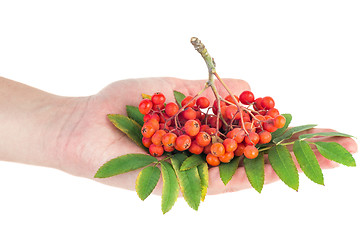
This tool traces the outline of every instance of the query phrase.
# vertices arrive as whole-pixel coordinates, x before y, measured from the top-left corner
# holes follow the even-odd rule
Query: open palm
[[[64,129],[68,129],[63,143],[65,147],[61,162],[62,169],[72,174],[93,179],[93,177],[99,167],[109,160],[115,157],[131,153],[144,153],[144,151],[140,148],[125,135],[113,126],[107,118],[107,114],[121,114],[126,115],[125,105],[129,105],[138,106],[142,93],[151,94],[155,92],[162,92],[166,98],[166,102],[174,101],[173,90],[177,90],[187,95],[194,95],[204,87],[205,80],[186,80],[171,78],[146,78],[144,79],[132,79],[120,81],[111,84],[95,95],[79,100],[74,98],[74,101],[81,101],[77,104],[77,113]],[[209,183],[208,194],[216,194],[226,192],[242,190],[250,187],[243,167],[239,167],[231,181],[225,186],[219,176],[219,171],[218,167],[209,168]],[[95,179],[98,181],[110,185],[132,190],[135,190],[135,180],[140,170],[131,172],[104,179]],[[236,94],[249,89],[249,85],[244,80],[231,79],[224,79],[227,85],[231,87]],[[356,143],[350,138],[329,138],[324,141],[337,141],[351,152],[355,152],[357,149]],[[270,165],[266,163],[265,168],[265,183],[270,183],[279,179],[272,169]],[[317,153],[317,157],[322,168],[331,168],[338,165],[326,159]],[[213,100],[213,94],[211,90],[208,90],[203,95]],[[160,194],[162,185],[161,179],[154,192]],[[229,95],[219,86],[220,95],[223,96]],[[324,129],[313,129],[308,132],[327,131]]]

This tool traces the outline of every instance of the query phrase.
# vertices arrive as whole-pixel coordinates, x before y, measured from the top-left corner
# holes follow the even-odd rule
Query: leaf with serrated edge
[[[194,154],[184,160],[180,168],[181,171],[187,170],[191,168],[195,167],[205,162],[204,158],[200,155]]]
[[[154,166],[149,166],[145,168],[138,174],[138,176],[136,180],[136,191],[138,195],[141,200],[145,200],[152,192],[156,186],[159,179],[161,173],[158,167]]]
[[[261,193],[264,183],[265,176],[264,167],[264,155],[263,153],[259,153],[259,155],[254,159],[249,159],[245,157],[244,158],[244,166],[247,177],[251,185],[254,189],[260,193]]]
[[[201,183],[201,201],[204,201],[205,198],[207,193],[208,185],[209,181],[208,166],[206,162],[204,162],[197,166],[197,169],[200,177]]]
[[[294,142],[293,147],[293,151],[300,166],[303,171],[308,178],[314,182],[318,184],[324,185],[324,179],[323,174],[318,161],[315,155],[315,154],[310,146],[307,142],[298,140]]]
[[[131,171],[144,167],[152,163],[156,163],[157,159],[154,157],[149,155],[143,154],[128,154],[110,160],[100,167],[94,177],[97,178],[105,178],[113,176]]]
[[[276,145],[269,150],[268,157],[271,165],[274,170],[281,180],[288,186],[297,191],[299,186],[299,178],[298,171],[292,159],[292,157],[288,149],[284,146],[280,145]]]
[[[315,124],[306,124],[308,125],[303,125],[294,127],[289,129],[282,135],[274,139],[273,142],[277,144],[283,141],[291,138],[293,134],[307,130],[314,128],[314,127],[318,125]]]
[[[356,166],[356,163],[351,153],[338,143],[334,142],[313,142],[316,146],[321,155],[328,159],[344,165],[347,166]]]
[[[318,137],[321,136],[326,136],[333,137],[337,136],[342,137],[353,137],[353,136],[348,134],[337,132],[317,132],[319,133],[304,134],[300,135],[299,138],[301,140],[312,138],[318,136]]]
[[[219,171],[220,177],[225,186],[231,180],[237,169],[241,158],[241,157],[236,156],[238,157],[234,157],[229,163],[221,163],[219,166]]]
[[[173,90],[175,99],[179,106],[181,106],[181,103],[182,101],[186,96],[182,93],[175,90],[174,91]]]
[[[286,121],[286,122],[283,128],[278,129],[274,132],[271,133],[272,137],[272,139],[276,139],[274,138],[281,136],[287,129],[289,125],[292,120],[292,115],[290,114],[280,114],[285,117]]]
[[[107,115],[109,119],[113,124],[116,127],[124,133],[140,147],[146,151],[147,151],[147,148],[145,148],[142,142],[142,138],[141,127],[136,121],[125,116],[118,114],[109,114]]]
[[[141,126],[144,124],[143,117],[145,116],[139,111],[138,107],[127,105],[126,108],[127,113],[128,117],[134,120]]]
[[[197,210],[199,206],[201,198],[201,182],[200,177],[198,173],[197,168],[192,168],[188,170],[182,171],[180,171],[180,165],[181,167],[183,161],[187,158],[187,156],[181,153],[177,154],[176,154],[171,157],[171,163],[173,167],[175,170],[184,199],[185,199],[189,206],[195,210]]]
[[[169,163],[165,161],[161,161],[161,168],[163,184],[162,193],[162,197],[161,206],[163,214],[167,213],[172,208],[176,201],[179,193],[179,185],[177,179],[176,174],[170,163]]]

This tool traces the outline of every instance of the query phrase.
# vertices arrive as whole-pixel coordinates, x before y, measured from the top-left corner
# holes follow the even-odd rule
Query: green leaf
[[[293,151],[300,166],[303,171],[308,178],[314,182],[319,184],[324,185],[324,181],[323,174],[317,159],[312,149],[308,143],[307,142],[298,140],[294,142],[293,147]]]
[[[161,206],[163,214],[167,213],[172,208],[176,201],[179,193],[179,185],[177,179],[176,174],[170,163],[169,163],[165,161],[161,161],[161,168],[163,184],[162,193],[162,199]]]
[[[338,143],[334,142],[316,142],[312,143],[315,144],[318,150],[321,154],[323,156],[326,158],[346,166],[356,166],[356,163],[351,153]]]
[[[224,184],[227,185],[227,184],[232,178],[232,177],[235,173],[238,167],[241,157],[235,157],[228,163],[221,163],[219,166],[219,171],[220,177]]]
[[[97,178],[105,178],[113,176],[131,171],[144,167],[152,163],[156,163],[157,159],[154,157],[149,155],[143,154],[128,154],[113,159],[107,162],[102,166],[100,167],[94,177]]]
[[[292,137],[293,134],[310,129],[318,125],[314,124],[306,124],[308,125],[303,125],[295,127],[289,129],[282,135],[274,139],[273,142],[277,144]]]
[[[136,191],[141,200],[145,200],[152,192],[156,186],[158,181],[160,177],[161,172],[159,168],[155,166],[149,166],[145,168],[138,174],[137,180],[136,178]]]
[[[293,189],[297,191],[299,186],[299,177],[297,169],[292,159],[292,157],[288,150],[285,146],[280,145],[276,145],[269,150],[268,156],[272,167],[281,180],[287,185]]]
[[[209,181],[208,166],[206,162],[204,162],[197,166],[197,169],[200,177],[201,183],[201,201],[204,201],[205,198],[207,193],[208,185]]]
[[[351,135],[338,132],[317,132],[319,133],[304,134],[300,135],[299,138],[301,140],[312,138],[318,136],[328,136],[332,137],[336,136],[345,137],[354,137]]]
[[[277,129],[275,132],[271,133],[272,137],[272,139],[276,139],[274,138],[281,136],[287,129],[292,119],[292,115],[290,114],[280,114],[286,118],[286,122],[283,128]]]
[[[175,170],[180,186],[184,199],[185,199],[189,206],[195,210],[197,210],[199,206],[201,198],[201,182],[199,174],[197,168],[192,168],[188,170],[182,171],[180,171],[180,167],[185,159],[187,158],[187,156],[181,153],[177,154],[176,154],[171,157],[171,161],[172,165]]]
[[[182,93],[175,90],[172,92],[174,92],[174,96],[176,101],[181,108],[181,103],[182,101],[186,96]]]
[[[244,166],[247,177],[251,185],[254,189],[260,193],[261,193],[264,183],[265,174],[264,169],[264,154],[260,152],[256,159],[249,159],[245,157],[244,158]]]
[[[205,162],[204,158],[200,155],[198,155],[194,154],[184,160],[180,168],[181,171],[187,170],[197,166]]]
[[[146,151],[148,150],[146,149],[142,143],[142,139],[141,126],[135,121],[134,120],[122,115],[118,114],[109,114],[107,115],[109,119],[113,124],[115,126],[124,133],[140,147]]]
[[[128,117],[134,120],[141,126],[143,126],[144,122],[143,119],[144,115],[139,111],[138,107],[127,105],[126,108],[127,113]]]

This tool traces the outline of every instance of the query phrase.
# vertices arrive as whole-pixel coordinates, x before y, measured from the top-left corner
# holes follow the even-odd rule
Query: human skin
[[[0,160],[43,166],[59,169],[73,175],[88,178],[106,184],[124,189],[135,190],[135,181],[140,170],[134,171],[103,179],[95,179],[94,176],[98,168],[108,161],[118,156],[133,153],[146,153],[124,134],[114,127],[107,118],[107,114],[114,113],[126,115],[125,105],[138,106],[141,99],[141,93],[163,92],[166,97],[166,101],[173,101],[173,90],[177,90],[187,95],[194,95],[205,85],[205,80],[187,80],[172,78],[156,78],[128,79],[112,83],[95,95],[84,97],[67,97],[57,96],[5,78],[0,77]],[[227,192],[237,191],[251,187],[247,179],[244,169],[241,165],[237,170],[231,181],[225,186],[220,179],[218,167],[209,168],[209,183],[208,194],[217,194]],[[352,138],[324,137],[317,140],[338,142],[349,151],[353,153],[357,151],[357,144]],[[245,81],[237,79],[224,79],[227,85],[231,86],[235,94],[251,88]],[[265,164],[265,184],[280,180],[269,164]],[[317,151],[315,152],[322,169],[335,168],[338,164],[324,158]],[[162,179],[156,186],[154,193],[160,194],[162,189]],[[213,92],[209,88],[203,95],[213,100]],[[216,83],[222,97],[228,95],[226,91]],[[321,131],[334,131],[330,129],[317,129],[307,131],[311,133]]]

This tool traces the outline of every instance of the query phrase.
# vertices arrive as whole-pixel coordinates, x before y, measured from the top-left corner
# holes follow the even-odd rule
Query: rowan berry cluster
[[[164,152],[183,151],[187,150],[193,154],[206,154],[206,160],[209,165],[216,166],[221,162],[228,163],[236,156],[244,156],[250,159],[258,157],[258,145],[271,142],[272,137],[271,133],[284,126],[286,120],[275,107],[275,103],[272,97],[254,98],[254,94],[249,91],[243,91],[239,97],[230,95],[224,98],[215,99],[211,106],[209,98],[201,96],[188,96],[183,99],[180,106],[173,102],[166,103],[165,95],[159,92],[152,95],[150,99],[146,98],[141,101],[139,105],[139,110],[144,116],[144,124],[141,131],[143,136],[142,142],[144,146],[148,148],[151,155],[157,157],[161,156]]]

